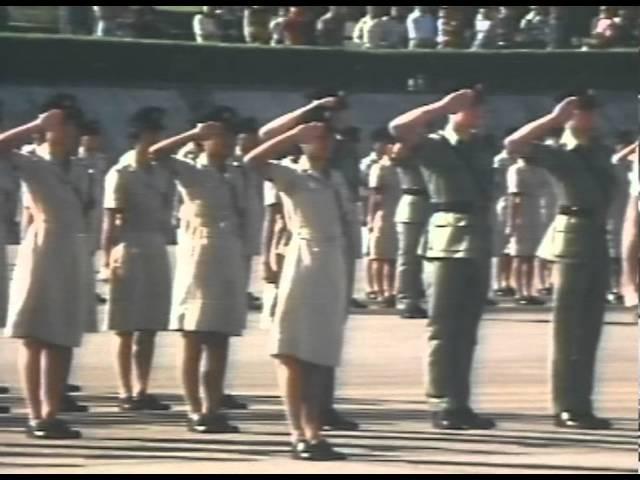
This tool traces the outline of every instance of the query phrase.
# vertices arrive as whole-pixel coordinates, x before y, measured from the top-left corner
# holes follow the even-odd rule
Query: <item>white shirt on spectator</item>
[[[356,26],[354,31],[353,38],[356,43],[361,45],[365,48],[385,48],[394,47],[397,40],[397,30],[393,24],[396,22],[388,17],[378,18],[373,18],[369,16],[364,16]]]
[[[194,17],[193,24],[193,29],[195,38],[197,43],[203,43],[212,41],[216,41],[220,39],[220,32],[216,23],[215,19],[212,18],[203,14],[198,14]]]
[[[430,14],[424,14],[415,9],[407,18],[406,22],[409,40],[424,40],[435,41],[437,34],[437,27],[435,18]]]

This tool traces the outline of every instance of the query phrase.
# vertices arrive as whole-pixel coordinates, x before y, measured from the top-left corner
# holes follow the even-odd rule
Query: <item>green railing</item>
[[[306,88],[323,85],[329,85],[354,91],[381,92],[404,91],[410,82],[427,91],[437,92],[472,83],[482,82],[492,91],[504,93],[558,92],[583,87],[610,90],[637,90],[640,70],[637,52],[627,50],[587,51],[370,51],[302,47],[291,48],[244,45],[201,45],[185,42],[125,40],[33,34],[29,35],[0,34],[0,83],[62,84],[128,86],[167,84],[201,84],[247,88]]]

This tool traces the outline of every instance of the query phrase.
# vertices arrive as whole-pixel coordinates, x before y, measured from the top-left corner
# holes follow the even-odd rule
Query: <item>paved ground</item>
[[[300,464],[287,458],[287,431],[276,388],[272,362],[266,357],[266,333],[258,327],[257,317],[252,316],[246,336],[235,341],[228,388],[251,403],[250,411],[233,413],[232,418],[243,429],[241,434],[213,437],[193,436],[183,426],[185,408],[179,392],[176,368],[179,344],[176,334],[162,334],[159,339],[153,383],[154,390],[173,403],[174,411],[164,414],[133,415],[116,411],[112,338],[107,334],[90,335],[77,354],[73,380],[85,387],[81,399],[91,406],[91,413],[68,417],[84,431],[83,440],[57,443],[27,440],[22,432],[26,412],[17,387],[16,342],[7,339],[0,342],[0,382],[12,385],[13,394],[0,400],[13,406],[14,415],[0,418],[0,474],[41,472],[46,473],[282,473],[311,472],[360,473],[440,473],[467,472],[490,473],[621,473],[637,471],[638,454],[637,431],[638,337],[633,315],[620,309],[609,312],[600,353],[596,404],[600,413],[615,420],[615,429],[604,433],[578,433],[552,428],[549,415],[548,361],[549,309],[522,309],[506,306],[488,311],[482,327],[475,374],[475,403],[480,411],[496,416],[500,428],[491,432],[442,432],[431,429],[429,408],[423,400],[422,354],[425,344],[424,321],[402,320],[384,311],[369,310],[364,314],[353,315],[349,322],[344,366],[340,371],[339,408],[363,424],[360,432],[331,434],[331,439],[351,457],[350,461],[332,464]]]
[[[244,431],[240,434],[221,437],[194,437],[183,429],[184,405],[179,396],[175,368],[178,346],[176,336],[167,333],[160,337],[153,387],[176,404],[173,413],[139,416],[120,413],[115,410],[111,341],[107,335],[91,335],[78,353],[74,378],[86,388],[82,398],[92,406],[92,413],[72,417],[83,429],[86,437],[80,441],[49,443],[28,441],[21,432],[25,412],[22,402],[16,395],[1,400],[14,406],[15,416],[0,418],[0,469],[1,473],[54,472],[212,472],[303,472],[378,473],[407,472],[563,473],[630,472],[637,468],[637,328],[619,313],[610,316],[601,351],[597,402],[600,412],[615,419],[615,429],[605,433],[576,433],[557,430],[549,425],[547,377],[548,324],[528,313],[500,312],[491,314],[483,326],[477,364],[475,398],[478,409],[496,415],[501,427],[493,432],[453,433],[433,431],[429,423],[429,410],[422,398],[421,352],[425,341],[423,321],[404,321],[388,315],[356,315],[350,320],[345,365],[341,373],[340,408],[363,424],[362,432],[331,435],[333,440],[353,458],[347,463],[324,465],[300,465],[287,459],[287,433],[276,391],[272,366],[265,356],[265,333],[253,323],[246,336],[234,343],[230,387],[249,401],[252,410],[231,415]],[[0,352],[0,379],[16,385],[15,342],[3,340]]]

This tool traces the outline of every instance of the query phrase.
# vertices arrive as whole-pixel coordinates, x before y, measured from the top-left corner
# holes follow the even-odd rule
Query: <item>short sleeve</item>
[[[379,189],[383,187],[384,179],[384,171],[380,163],[375,163],[372,167],[369,174],[368,187],[371,189]]]
[[[568,152],[561,147],[554,146],[541,143],[534,143],[530,146],[529,150],[523,157],[527,159],[530,164],[540,167],[552,172],[562,170],[563,166],[568,162],[564,162],[564,161]]]
[[[277,191],[273,183],[268,182],[264,182],[264,206],[269,207],[274,206],[280,204],[280,199]]]
[[[123,208],[125,203],[124,192],[124,179],[122,171],[115,167],[110,169],[105,178],[104,199],[103,207],[106,209],[119,209]]]
[[[523,182],[523,172],[521,168],[517,165],[513,165],[508,168],[506,173],[507,191],[510,194],[520,194],[524,193]]]
[[[263,166],[262,174],[266,180],[272,182],[277,190],[284,193],[289,193],[294,189],[299,175],[296,169],[286,166],[274,161],[272,161]]]

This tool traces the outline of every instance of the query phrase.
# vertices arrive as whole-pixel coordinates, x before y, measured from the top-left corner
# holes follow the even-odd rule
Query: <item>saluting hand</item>
[[[38,118],[38,122],[41,128],[45,131],[49,131],[54,130],[60,127],[64,121],[64,112],[61,110],[51,110],[42,114]]]
[[[300,144],[307,144],[311,142],[324,134],[326,130],[326,126],[322,123],[318,122],[311,123],[305,124],[299,126],[294,129],[294,133],[297,141]]]
[[[470,89],[463,89],[450,94],[444,98],[444,105],[447,113],[452,114],[468,109],[472,104],[475,96],[475,92]]]
[[[557,124],[563,125],[569,121],[573,116],[576,110],[578,102],[578,97],[568,97],[559,103],[554,109],[552,113],[553,118],[559,123]]]
[[[215,136],[219,135],[223,127],[220,123],[214,122],[208,122],[204,123],[201,123],[196,126],[194,132],[198,140],[202,141],[210,139]]]

